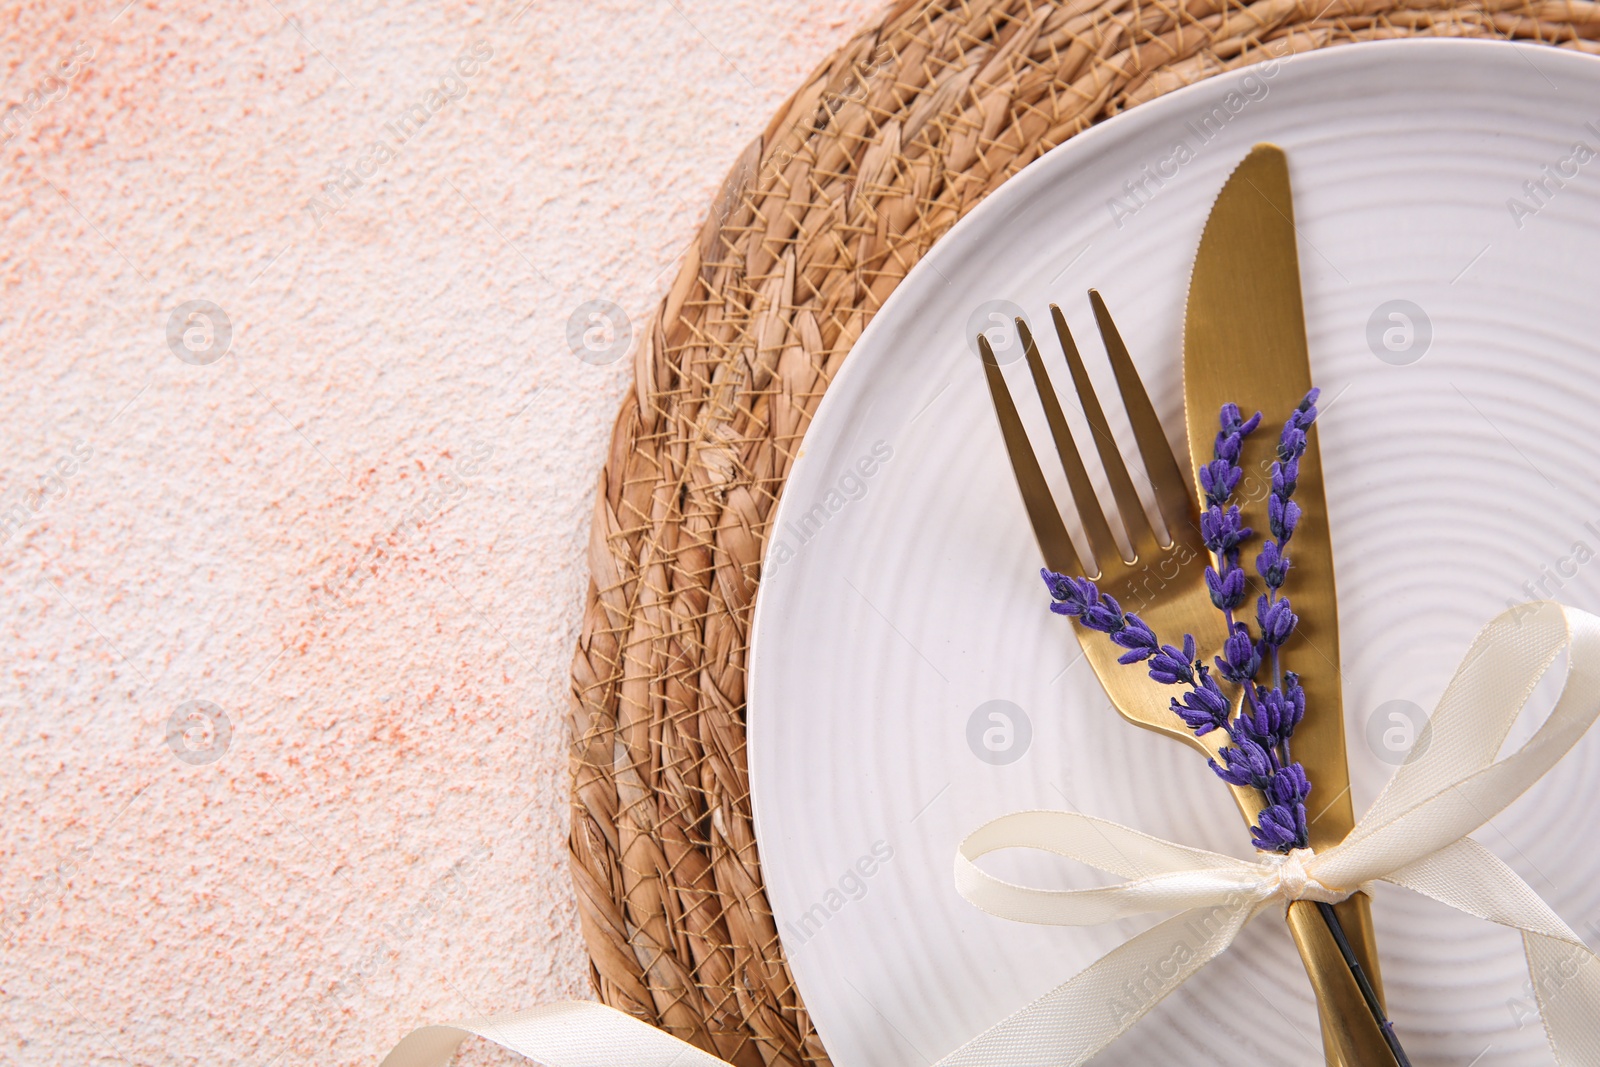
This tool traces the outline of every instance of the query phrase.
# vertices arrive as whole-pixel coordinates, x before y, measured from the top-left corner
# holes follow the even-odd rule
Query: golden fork
[[[1015,323],[1093,561],[1089,567],[1080,562],[986,336],[977,338],[990,390],[1016,479],[1047,566],[1057,573],[1089,577],[1169,642],[1191,633],[1203,659],[1219,653],[1227,636],[1226,624],[1210,599],[1203,574],[1209,558],[1200,536],[1197,504],[1120,336],[1097,292],[1090,299],[1166,534],[1164,540],[1151,524],[1092,386],[1079,351],[1059,307],[1051,306],[1052,318],[1102,466],[1111,485],[1117,517],[1131,549],[1131,559],[1120,548],[1098,500],[1031,331],[1021,318]],[[1172,689],[1151,679],[1144,670],[1117,663],[1122,650],[1101,636],[1076,628],[1086,657],[1120,715],[1136,724],[1175,738],[1213,757],[1227,735],[1196,738],[1169,708]],[[1242,809],[1254,819],[1261,806],[1256,790],[1233,788]]]
[[[1128,550],[1119,545],[1093,487],[1036,344],[1026,322],[1018,317],[1016,327],[1093,563],[1081,563],[986,336],[977,336],[988,384],[1013,471],[1047,567],[1060,574],[1089,577],[1164,640],[1177,643],[1186,633],[1195,639],[1198,657],[1207,662],[1220,652],[1228,634],[1225,620],[1212,604],[1204,576],[1209,558],[1199,532],[1198,506],[1188,476],[1165,435],[1125,345],[1099,293],[1091,289],[1089,297],[1165,535],[1157,533],[1138,494],[1062,312],[1053,304],[1050,312],[1101,465],[1109,482]],[[1318,997],[1329,1061],[1352,1067],[1396,1063],[1329,924],[1314,902],[1301,900],[1289,906],[1289,924]],[[1229,738],[1221,729],[1197,738],[1169,708],[1173,690],[1149,677],[1147,671],[1117,662],[1122,650],[1102,635],[1074,626],[1084,654],[1119,714],[1134,724],[1177,739],[1213,758]],[[1255,789],[1229,786],[1247,824],[1255,823],[1265,803]]]

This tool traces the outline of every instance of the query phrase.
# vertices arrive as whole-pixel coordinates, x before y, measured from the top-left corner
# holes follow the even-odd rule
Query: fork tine
[[[1121,560],[1121,554],[1088,475],[1033,337],[1024,320],[1017,318],[1016,323],[1031,374],[1067,479],[1073,502],[1077,510],[1095,559],[1096,578],[1112,560]]]
[[[1062,518],[1029,442],[1013,401],[987,338],[981,333],[977,338],[989,389],[1012,469],[1033,529],[1047,567],[1054,572],[1075,575],[1083,573]]]
[[[1184,474],[1187,464],[1180,461],[1163,430],[1125,344],[1099,292],[1091,288],[1088,295],[1113,369],[1138,448],[1154,491],[1158,509],[1168,532],[1168,546],[1182,524],[1196,522],[1197,506],[1189,478]]]
[[[1051,304],[1052,318],[1103,467],[1106,471],[1129,543],[1136,556],[1140,547],[1154,542],[1154,534],[1120,451],[1112,434],[1077,347],[1059,307]]]

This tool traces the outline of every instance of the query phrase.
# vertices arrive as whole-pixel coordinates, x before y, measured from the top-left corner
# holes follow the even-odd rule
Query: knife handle
[[[1292,903],[1287,910],[1287,921],[1316,996],[1322,1032],[1327,1067],[1396,1067],[1396,1061],[1315,902],[1303,900]],[[1359,892],[1335,907],[1340,923],[1381,1004],[1383,996],[1368,896]]]

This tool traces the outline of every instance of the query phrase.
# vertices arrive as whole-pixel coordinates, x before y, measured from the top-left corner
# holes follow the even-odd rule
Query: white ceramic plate
[[[1056,300],[1076,326],[1104,395],[1114,395],[1084,294],[1092,284],[1106,296],[1173,439],[1181,441],[1180,332],[1190,263],[1214,193],[1255,141],[1285,146],[1294,178],[1311,361],[1324,395],[1321,431],[1338,575],[1353,789],[1361,812],[1403,756],[1407,708],[1431,708],[1475,631],[1508,604],[1543,595],[1600,610],[1600,421],[1600,157],[1600,61],[1550,49],[1461,41],[1406,41],[1340,47],[1217,78],[1158,99],[1073,139],[1007,183],[942,240],[892,295],[827,393],[783,496],[755,614],[749,722],[754,801],[766,885],[800,991],[839,1067],[929,1063],[1077,971],[1147,923],[1083,930],[1019,926],[980,913],[953,892],[950,861],[958,839],[988,819],[1016,809],[1067,806],[1210,849],[1248,855],[1248,840],[1221,785],[1189,749],[1118,720],[1036,577],[1039,561],[972,349],[968,321],[986,300],[1013,300],[1038,325]],[[1548,1063],[1516,935],[1383,885],[1374,904],[1389,1003],[1417,1064]],[[1320,1064],[1313,999],[1284,927],[1270,915],[1096,1061],[1119,1064]],[[1587,938],[1600,932],[1599,738],[1588,738],[1555,773],[1479,834]],[[993,870],[1042,885],[1084,885],[1093,876],[1069,866],[1004,855]],[[998,706],[1015,723],[1007,752],[968,742]]]

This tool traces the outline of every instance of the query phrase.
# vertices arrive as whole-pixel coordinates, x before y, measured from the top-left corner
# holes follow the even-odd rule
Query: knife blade
[[[1240,462],[1246,473],[1238,489],[1248,525],[1266,529],[1265,503],[1279,427],[1313,385],[1304,322],[1293,203],[1287,159],[1279,146],[1258,143],[1227,179],[1205,224],[1191,276],[1184,330],[1183,376],[1187,438],[1196,465],[1212,455],[1219,408],[1226,402],[1236,402],[1245,414],[1261,410],[1265,424],[1246,440]],[[1303,511],[1289,550],[1294,562],[1285,591],[1301,621],[1282,654],[1298,673],[1306,695],[1306,714],[1295,733],[1293,752],[1314,785],[1307,802],[1311,847],[1320,850],[1342,841],[1354,825],[1345,743],[1334,572],[1317,428],[1300,463],[1295,499]],[[1311,902],[1300,901],[1289,908],[1289,924],[1318,997],[1327,1063],[1354,1067],[1395,1062],[1323,918]],[[1381,1002],[1382,995],[1368,899],[1359,893],[1336,907],[1341,923]]]

